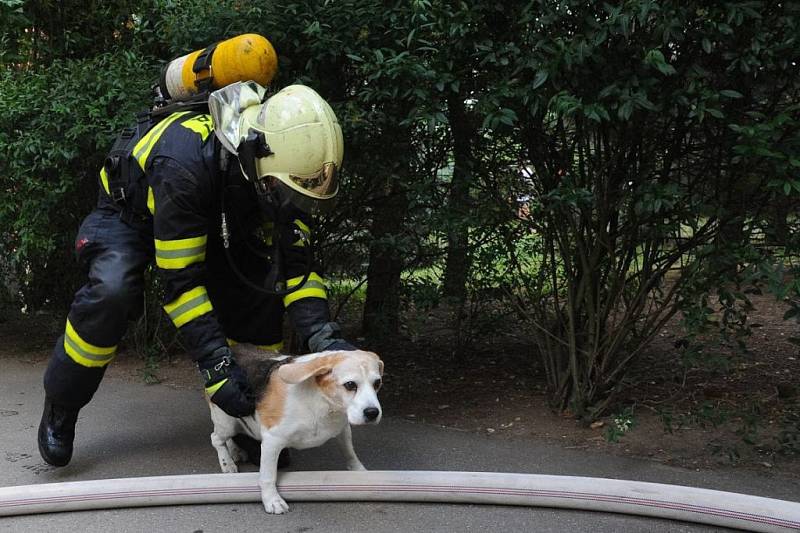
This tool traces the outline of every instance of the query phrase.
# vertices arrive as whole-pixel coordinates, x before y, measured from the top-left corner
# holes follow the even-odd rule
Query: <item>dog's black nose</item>
[[[380,412],[378,408],[372,407],[368,407],[370,408],[365,408],[363,412],[366,420],[371,421],[375,420],[378,416]]]

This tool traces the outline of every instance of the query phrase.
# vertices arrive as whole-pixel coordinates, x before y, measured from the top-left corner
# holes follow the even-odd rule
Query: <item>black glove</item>
[[[325,350],[334,351],[352,351],[359,349],[348,342],[342,339],[337,339],[331,344],[326,347]]]
[[[327,350],[354,350],[358,349],[342,339],[340,326],[335,322],[331,322],[327,300],[320,298],[305,298],[294,302],[287,308],[294,328],[311,352],[319,352]]]
[[[317,352],[329,350],[339,350],[348,351],[357,349],[341,337],[341,330],[339,325],[335,322],[327,322],[314,332],[314,334],[309,338],[308,343],[309,349],[313,352]]]
[[[198,361],[198,367],[205,382],[205,389],[212,402],[218,406],[229,415],[237,418],[253,414],[255,409],[254,396],[248,383],[246,373],[236,362],[229,347],[224,346],[217,349],[209,356]]]

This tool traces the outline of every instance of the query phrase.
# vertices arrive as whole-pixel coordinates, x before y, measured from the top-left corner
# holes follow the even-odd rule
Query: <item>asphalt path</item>
[[[134,383],[109,375],[104,381],[93,402],[82,411],[77,425],[76,450],[71,464],[63,468],[50,467],[40,459],[36,445],[36,433],[43,403],[42,379],[43,364],[4,359],[0,382],[0,486],[9,486],[83,480],[160,475],[219,473],[216,455],[209,441],[211,426],[208,410],[200,391]],[[291,512],[282,516],[266,516],[260,503],[177,506],[63,513],[0,518],[0,532],[72,531],[81,533],[104,532],[229,532],[236,531],[305,532],[476,531],[707,532],[725,529],[606,513],[495,506],[385,503],[314,503],[290,502]],[[379,426],[354,429],[355,449],[368,470],[439,470],[507,472],[589,476],[676,484],[745,493],[796,501],[800,500],[800,481],[776,473],[768,477],[745,470],[696,471],[672,467],[653,462],[563,449],[553,442],[480,435],[396,419],[388,412]],[[330,443],[319,448],[293,452],[292,470],[336,470],[344,468],[337,448]],[[241,470],[254,471],[249,465]]]

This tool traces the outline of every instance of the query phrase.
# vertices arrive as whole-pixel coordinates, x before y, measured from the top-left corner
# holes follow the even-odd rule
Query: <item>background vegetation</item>
[[[456,351],[501,335],[520,331],[543,365],[554,406],[592,420],[611,406],[630,367],[666,322],[680,317],[686,336],[681,345],[688,361],[702,362],[709,331],[737,346],[748,338],[749,293],[768,290],[786,304],[785,320],[800,320],[800,281],[796,256],[800,242],[800,124],[799,101],[800,7],[792,2],[726,1],[716,3],[634,0],[612,3],[571,0],[486,2],[340,0],[336,1],[149,0],[104,2],[35,0],[0,0],[0,271],[4,290],[0,300],[7,310],[66,309],[79,282],[71,256],[74,232],[95,201],[97,172],[117,130],[148,104],[151,85],[164,61],[242,32],[257,32],[270,38],[280,55],[280,73],[274,88],[297,82],[312,85],[333,104],[345,130],[346,162],[339,209],[320,224],[319,245],[340,309],[360,312],[360,328],[370,344],[384,342],[409,329],[422,315],[442,318]]]

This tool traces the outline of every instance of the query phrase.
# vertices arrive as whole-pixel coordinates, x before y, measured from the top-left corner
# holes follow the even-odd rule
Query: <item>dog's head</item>
[[[349,423],[355,425],[379,423],[382,415],[381,407],[376,394],[382,385],[383,363],[377,355],[371,352],[355,350],[353,351],[341,351],[326,353],[308,361],[285,364],[278,368],[276,372],[279,378],[289,384],[298,384],[313,379],[320,392],[334,405],[346,410]]]

